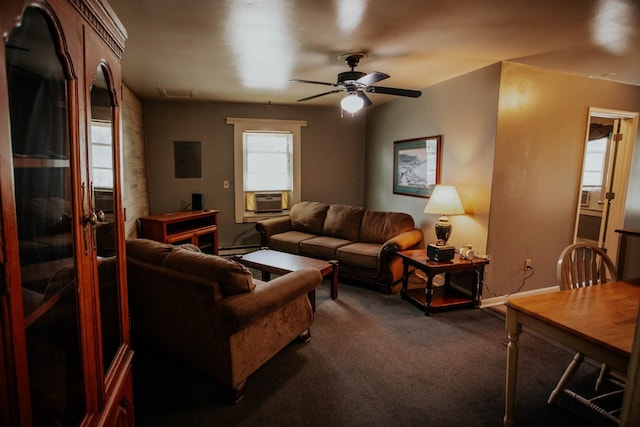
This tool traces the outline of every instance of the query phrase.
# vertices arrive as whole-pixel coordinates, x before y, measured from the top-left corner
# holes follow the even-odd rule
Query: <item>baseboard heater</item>
[[[279,192],[261,192],[259,193],[255,193],[255,213],[274,212],[282,212],[282,194]]]

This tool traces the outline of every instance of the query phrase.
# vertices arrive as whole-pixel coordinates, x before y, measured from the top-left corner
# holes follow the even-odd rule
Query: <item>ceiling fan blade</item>
[[[421,96],[421,91],[405,89],[394,88],[374,86],[368,86],[366,89],[367,92],[386,94],[400,96],[411,97],[416,98]]]
[[[296,79],[292,79],[289,81],[294,82],[303,83],[316,84],[330,86],[337,87],[338,85],[334,83],[323,82],[307,80]]]
[[[364,107],[368,107],[368,106],[372,105],[372,102],[366,95],[363,91],[358,91],[358,97],[360,97],[364,102]]]
[[[368,86],[378,82],[379,81],[389,78],[390,76],[384,73],[380,72],[374,71],[356,80],[357,83],[362,84],[366,86]]]
[[[340,92],[343,90],[341,89],[337,89],[335,90],[319,94],[304,98],[298,100],[297,102],[305,101],[309,100],[326,95],[334,93]]]

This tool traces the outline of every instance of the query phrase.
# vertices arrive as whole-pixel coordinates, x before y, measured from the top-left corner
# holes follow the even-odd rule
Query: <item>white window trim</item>
[[[226,117],[226,124],[234,124],[234,191],[235,223],[254,222],[264,218],[277,216],[277,214],[258,214],[245,210],[244,196],[243,151],[243,132],[288,132],[292,134],[293,140],[293,171],[294,187],[290,206],[301,201],[301,128],[307,125],[307,121],[293,120],[259,119]]]

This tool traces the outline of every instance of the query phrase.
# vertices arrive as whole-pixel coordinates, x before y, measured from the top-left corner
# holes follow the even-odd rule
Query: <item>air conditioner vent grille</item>
[[[255,193],[255,213],[268,212],[278,212],[282,211],[282,194],[278,192],[262,192],[258,193]]]

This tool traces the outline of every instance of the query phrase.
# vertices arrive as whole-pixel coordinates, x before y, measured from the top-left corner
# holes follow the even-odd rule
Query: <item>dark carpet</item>
[[[317,291],[317,311],[311,331],[312,339],[306,344],[292,343],[248,378],[245,398],[237,405],[229,404],[221,388],[211,380],[146,348],[137,348],[134,363],[135,420],[138,427],[154,426],[501,426],[504,413],[506,350],[507,340],[503,316],[490,309],[466,309],[436,313],[429,318],[398,295],[384,295],[375,291],[341,283],[338,301],[329,298],[329,284],[326,280]],[[574,353],[525,330],[521,336],[515,420],[517,426],[612,426],[611,422],[563,395],[553,407],[546,404],[547,397]],[[588,393],[595,383],[599,366],[584,362],[572,384],[575,390]]]

